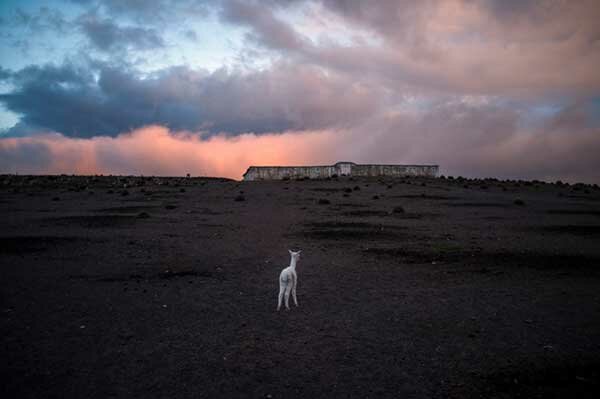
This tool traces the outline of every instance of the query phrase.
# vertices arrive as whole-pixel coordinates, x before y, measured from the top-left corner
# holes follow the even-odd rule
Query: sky
[[[223,176],[239,179],[249,165],[292,165],[331,164],[341,160],[362,163],[415,164],[439,164],[443,175],[600,183],[600,3],[596,0],[428,0],[416,1],[394,0],[154,0],[3,0],[0,4],[0,173],[39,174],[107,174]]]

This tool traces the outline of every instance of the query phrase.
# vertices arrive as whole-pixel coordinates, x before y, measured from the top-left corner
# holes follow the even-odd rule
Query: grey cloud
[[[12,75],[12,73],[8,70],[0,66],[0,81],[8,80]]]
[[[302,162],[329,162],[335,159],[347,159],[360,162],[405,163],[439,163],[445,175],[523,179],[531,179],[600,182],[600,159],[596,156],[600,150],[600,128],[587,125],[581,126],[579,118],[564,118],[562,112],[546,121],[555,128],[548,130],[544,127],[525,130],[517,124],[519,111],[507,108],[502,104],[472,105],[450,100],[420,113],[404,112],[387,115],[375,115],[337,132],[311,133],[303,137],[303,131],[278,136],[269,134],[263,142],[261,137],[249,135],[238,140],[216,139],[224,157],[234,164],[240,174],[247,165],[237,159],[239,155],[274,143],[285,153],[295,151],[301,142],[303,156],[294,160]],[[59,135],[0,140],[0,170],[40,173],[53,166],[55,171],[69,171],[81,164],[82,155],[71,148],[85,148],[94,152],[101,171],[116,173],[143,173],[168,174],[172,169],[181,172],[182,164],[188,161],[191,167],[198,167],[199,154],[211,151],[211,141],[200,140],[188,135],[171,135],[168,141],[179,141],[181,155],[166,163],[156,153],[154,140],[165,140],[151,132],[164,129],[157,127],[144,129],[147,134],[124,135],[113,140],[98,139],[72,140]],[[564,108],[563,113],[578,115],[584,106],[575,104]],[[145,152],[130,151],[132,145],[136,148],[147,148]],[[313,143],[306,147],[305,141]],[[554,118],[562,122],[553,123]]]
[[[164,26],[164,24],[171,23],[179,24],[187,19],[191,17],[206,16],[219,0],[154,0],[150,1],[146,0],[99,0],[91,3],[91,7],[103,9],[109,15],[113,17],[124,17],[143,25]]]
[[[367,75],[373,83],[394,89],[416,93],[473,94],[504,95],[516,97],[545,95],[558,92],[568,95],[579,93],[589,94],[600,89],[600,76],[596,72],[600,54],[596,49],[600,34],[600,9],[594,1],[566,2],[467,0],[456,2],[382,0],[372,4],[362,1],[320,0],[327,9],[341,17],[349,26],[359,28],[375,36],[380,41],[376,46],[366,42],[344,45],[332,43],[313,43],[304,38],[293,26],[276,18],[274,11],[286,3],[272,3],[242,2],[233,0],[225,3],[222,15],[225,20],[251,28],[249,37],[263,46],[280,52],[282,56],[294,56],[295,60],[362,78]]]
[[[52,30],[61,33],[68,31],[69,23],[65,18],[63,14],[58,10],[46,7],[41,7],[35,12],[31,13],[26,11],[18,7],[13,10],[11,18],[7,23],[13,26],[24,26],[29,29],[36,32],[40,32]]]
[[[88,38],[92,44],[102,51],[121,50],[135,49],[136,50],[147,50],[164,47],[165,43],[159,33],[155,29],[143,28],[135,26],[120,26],[107,19],[101,19],[94,15],[86,15],[80,19],[80,26],[83,32]]]
[[[286,50],[297,50],[307,45],[306,40],[301,37],[290,25],[275,17],[271,9],[260,3],[236,0],[225,1],[221,14],[221,18],[225,21],[233,24],[247,26],[252,28],[249,38],[256,42],[273,49]]]
[[[212,134],[222,132],[229,134],[275,132],[291,129],[307,129],[349,125],[375,112],[381,101],[381,92],[337,76],[325,74],[316,68],[295,66],[281,63],[269,70],[246,73],[235,71],[219,70],[211,74],[182,67],[169,68],[142,79],[135,72],[99,64],[93,71],[68,64],[62,66],[30,67],[15,73],[13,77],[16,90],[0,96],[0,100],[7,109],[21,115],[21,123],[8,133],[18,136],[25,127],[37,127],[62,133],[68,136],[87,137],[98,135],[115,135],[134,128],[150,124],[160,124],[175,130],[207,131]]]
[[[535,8],[544,7],[543,1],[537,0],[481,0],[480,4],[485,7],[488,7],[492,13],[500,18],[513,18],[522,15],[531,13]],[[547,6],[548,2],[546,2]]]
[[[183,36],[187,38],[187,39],[191,41],[196,42],[198,41],[198,36],[195,30],[191,29],[188,29],[183,32]]]
[[[526,128],[519,125],[520,111],[500,104],[490,104],[479,106],[449,102],[440,104],[419,114],[403,113],[387,118],[372,118],[354,128],[344,140],[353,144],[343,148],[339,156],[364,162],[413,163],[437,163],[441,165],[443,174],[456,176],[554,180],[600,182],[600,158],[596,157],[600,150],[600,128],[589,123],[581,115],[588,115],[585,104],[570,105],[554,116],[547,118],[538,127]],[[368,136],[363,132],[372,132]]]

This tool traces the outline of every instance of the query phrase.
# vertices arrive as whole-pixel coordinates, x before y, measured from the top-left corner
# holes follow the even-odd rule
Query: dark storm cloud
[[[108,19],[101,19],[94,15],[87,15],[79,19],[79,23],[83,33],[87,36],[91,43],[100,50],[104,51],[119,50],[146,50],[164,47],[165,43],[157,30],[132,26],[120,26]]]
[[[316,68],[295,66],[281,63],[269,70],[244,73],[237,71],[218,70],[211,74],[182,67],[172,67],[143,78],[132,71],[99,64],[95,69],[77,68],[70,64],[61,66],[29,67],[13,74],[12,82],[17,88],[10,93],[0,95],[0,100],[7,109],[21,115],[21,123],[8,132],[13,135],[21,135],[24,129],[37,127],[62,133],[68,136],[87,137],[98,135],[115,135],[144,125],[159,124],[175,130],[201,130],[213,133],[271,132],[292,129],[306,129],[347,125],[374,112],[381,100],[378,90],[370,90],[354,82],[324,73]]]

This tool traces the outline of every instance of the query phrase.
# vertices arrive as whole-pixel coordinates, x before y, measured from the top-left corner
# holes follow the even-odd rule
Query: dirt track
[[[239,182],[214,179],[83,177],[28,177],[0,176],[1,350],[4,397],[166,397],[360,397],[600,397],[600,191],[597,187],[447,179],[339,179],[319,181]],[[276,313],[277,275],[289,262],[288,248],[303,250],[299,267],[298,308]]]

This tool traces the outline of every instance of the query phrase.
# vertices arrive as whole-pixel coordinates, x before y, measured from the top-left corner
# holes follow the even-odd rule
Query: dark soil
[[[462,179],[339,179],[271,182],[239,182],[222,179],[189,178],[48,176],[0,176],[0,260],[1,394],[8,398],[154,398],[245,397],[268,398],[402,397],[409,398],[522,398],[600,397],[600,190],[591,186]],[[299,307],[276,313],[279,272],[289,264],[288,249],[301,249],[298,290]]]

